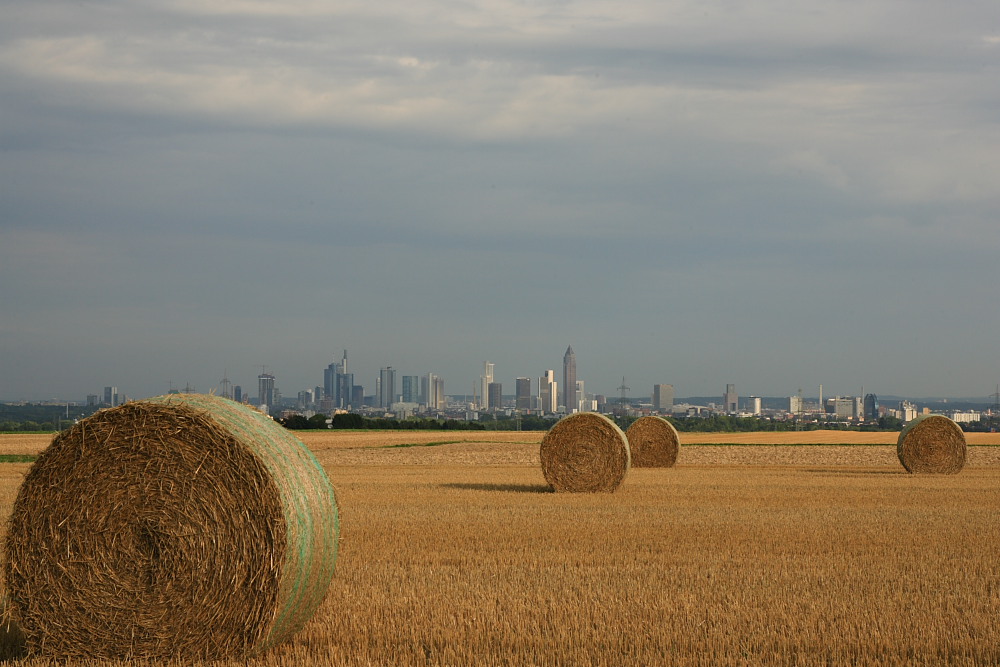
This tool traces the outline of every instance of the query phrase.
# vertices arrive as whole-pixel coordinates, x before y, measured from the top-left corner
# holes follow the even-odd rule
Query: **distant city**
[[[720,415],[814,422],[856,424],[890,419],[905,423],[923,414],[940,413],[962,424],[1000,420],[1000,386],[987,402],[937,400],[921,405],[910,399],[865,393],[853,396],[826,396],[820,384],[817,396],[804,397],[801,389],[792,395],[782,397],[740,396],[734,384],[727,384],[717,397],[677,398],[672,383],[654,384],[648,393],[633,396],[624,376],[615,396],[588,393],[583,379],[577,377],[576,353],[570,345],[563,356],[560,376],[554,368],[545,370],[537,377],[516,377],[512,393],[504,394],[502,383],[496,380],[495,364],[484,360],[481,374],[469,394],[446,394],[444,380],[433,372],[422,375],[399,375],[391,365],[379,369],[372,393],[356,382],[346,352],[322,369],[323,384],[298,391],[294,398],[282,395],[275,376],[262,367],[254,393],[224,377],[217,386],[205,392],[250,404],[277,419],[298,415],[309,417],[319,414],[357,413],[367,417],[405,419],[413,416],[474,421],[486,415],[503,418],[529,414],[554,419],[576,412],[594,412],[634,417],[655,414],[681,418]],[[66,406],[66,418],[70,417],[70,406],[87,410],[116,406],[135,397],[120,392],[117,386],[107,385],[101,394],[88,394],[84,402],[56,401],[47,402]],[[187,385],[184,389],[170,388],[171,393],[196,393],[196,389]]]

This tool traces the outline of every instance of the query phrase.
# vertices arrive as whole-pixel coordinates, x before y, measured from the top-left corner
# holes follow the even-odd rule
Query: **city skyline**
[[[0,401],[8,402],[29,401],[66,401],[86,403],[85,397],[104,395],[104,404],[116,404],[120,400],[149,397],[173,391],[192,391],[230,396],[234,388],[239,388],[243,396],[257,398],[277,391],[286,399],[304,392],[319,393],[330,400],[331,409],[361,404],[363,398],[370,398],[377,407],[384,407],[395,398],[401,398],[408,391],[431,396],[440,403],[443,396],[466,397],[471,405],[485,406],[489,399],[480,392],[494,385],[501,390],[505,373],[496,374],[497,363],[486,361],[480,362],[483,369],[469,391],[463,391],[460,383],[446,385],[446,378],[432,371],[399,370],[402,386],[396,382],[397,368],[391,365],[378,365],[368,383],[356,384],[354,372],[348,373],[348,351],[345,347],[340,358],[318,369],[319,382],[290,387],[266,365],[257,365],[257,375],[245,382],[234,380],[226,369],[216,386],[200,385],[186,380],[181,387],[171,380],[165,391],[144,394],[119,388],[120,383],[94,388],[77,397],[50,395],[42,397],[0,396]],[[860,384],[856,391],[833,391],[821,383],[812,387],[800,386],[785,392],[738,391],[735,383],[725,381],[719,391],[687,391],[661,379],[646,386],[624,387],[628,377],[620,377],[621,384],[610,391],[589,391],[575,399],[578,404],[585,398],[603,396],[610,402],[620,401],[623,386],[629,398],[644,397],[656,402],[660,386],[664,388],[671,401],[676,397],[719,397],[720,404],[731,411],[733,400],[750,397],[793,398],[801,394],[805,400],[838,397],[862,397],[869,394],[933,400],[944,399],[976,402],[991,406],[1000,401],[1000,385],[989,394],[919,395],[898,390],[877,392]],[[562,376],[557,382],[554,370],[548,369],[531,376],[511,370],[508,384],[516,390],[502,396],[516,397],[524,379],[528,381],[531,397],[541,399],[546,389],[542,386],[547,375],[556,387],[557,399],[553,405],[565,407],[567,378],[572,378],[578,388],[587,378],[577,376],[575,351],[570,344],[562,356]],[[416,389],[412,388],[414,382],[420,383]],[[116,397],[109,401],[109,393]]]
[[[450,392],[473,393],[488,359],[503,387],[553,368],[564,385],[559,356],[571,341],[588,392],[615,396],[623,375],[635,393],[669,382],[683,395],[718,395],[727,383],[760,395],[784,395],[824,385],[831,394],[989,395],[1000,378],[992,334],[1000,325],[992,299],[1000,251],[1000,126],[997,122],[1000,33],[992,3],[818,2],[695,3],[587,0],[535,3],[421,0],[393,5],[301,2],[126,4],[8,1],[0,31],[0,175],[0,397],[6,400],[83,396],[113,384],[129,395],[155,395],[182,388],[215,389],[226,371],[250,393],[263,364],[287,393],[324,384],[317,372],[351,349],[351,370],[370,395],[379,368],[440,375]]]

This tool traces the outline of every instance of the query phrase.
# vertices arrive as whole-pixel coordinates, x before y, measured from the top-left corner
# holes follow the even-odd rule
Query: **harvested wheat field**
[[[803,433],[807,444],[689,445],[683,432],[684,459],[671,469],[632,469],[615,494],[555,494],[547,487],[537,460],[541,433],[517,433],[508,441],[484,442],[481,432],[408,433],[393,443],[377,432],[340,447],[334,434],[322,433],[319,445],[302,431],[335,485],[341,512],[341,550],[329,597],[302,631],[260,658],[219,665],[610,665],[988,665],[1000,663],[1000,573],[995,554],[1000,532],[1000,448],[979,446],[971,437],[967,464],[961,475],[910,475],[898,464],[893,437],[877,445],[859,445],[849,432],[839,445],[810,445],[821,432]],[[26,464],[0,464],[0,510],[7,516]],[[27,660],[17,664],[34,667],[51,663]],[[733,434],[711,434],[715,443]]]

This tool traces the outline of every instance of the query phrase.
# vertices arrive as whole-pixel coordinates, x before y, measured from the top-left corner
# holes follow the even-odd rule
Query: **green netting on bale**
[[[177,657],[209,659],[259,653],[290,636],[310,618],[324,598],[333,575],[340,529],[334,491],[317,459],[291,432],[249,407],[216,396],[185,394],[158,397],[99,412],[58,436],[30,470],[15,504],[8,531],[6,572],[14,616],[24,632],[29,653],[60,657]]]

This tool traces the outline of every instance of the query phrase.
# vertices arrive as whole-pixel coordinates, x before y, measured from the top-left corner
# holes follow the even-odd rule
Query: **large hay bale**
[[[961,471],[965,463],[967,447],[964,433],[954,421],[942,415],[926,415],[918,418],[909,423],[901,432],[897,442],[897,452],[899,460],[909,473],[928,473],[953,474]]]
[[[678,456],[680,444],[678,433],[673,425],[667,420],[658,416],[645,416],[638,419],[631,424],[625,433],[628,441],[631,454],[631,465],[635,467],[672,467],[676,462]]]
[[[328,590],[336,559],[339,525],[334,491],[318,461],[292,433],[253,409],[219,397],[193,394],[157,397],[101,411],[57,435],[31,468],[16,499],[7,534],[5,571],[13,616],[25,635],[28,654],[59,658],[167,658],[213,659],[257,654],[290,636],[311,617]]]
[[[621,484],[630,466],[630,454],[628,441],[620,428],[608,418],[596,413],[576,413],[560,420],[547,432],[541,443],[540,454],[543,474],[547,482],[558,492],[612,492]]]

